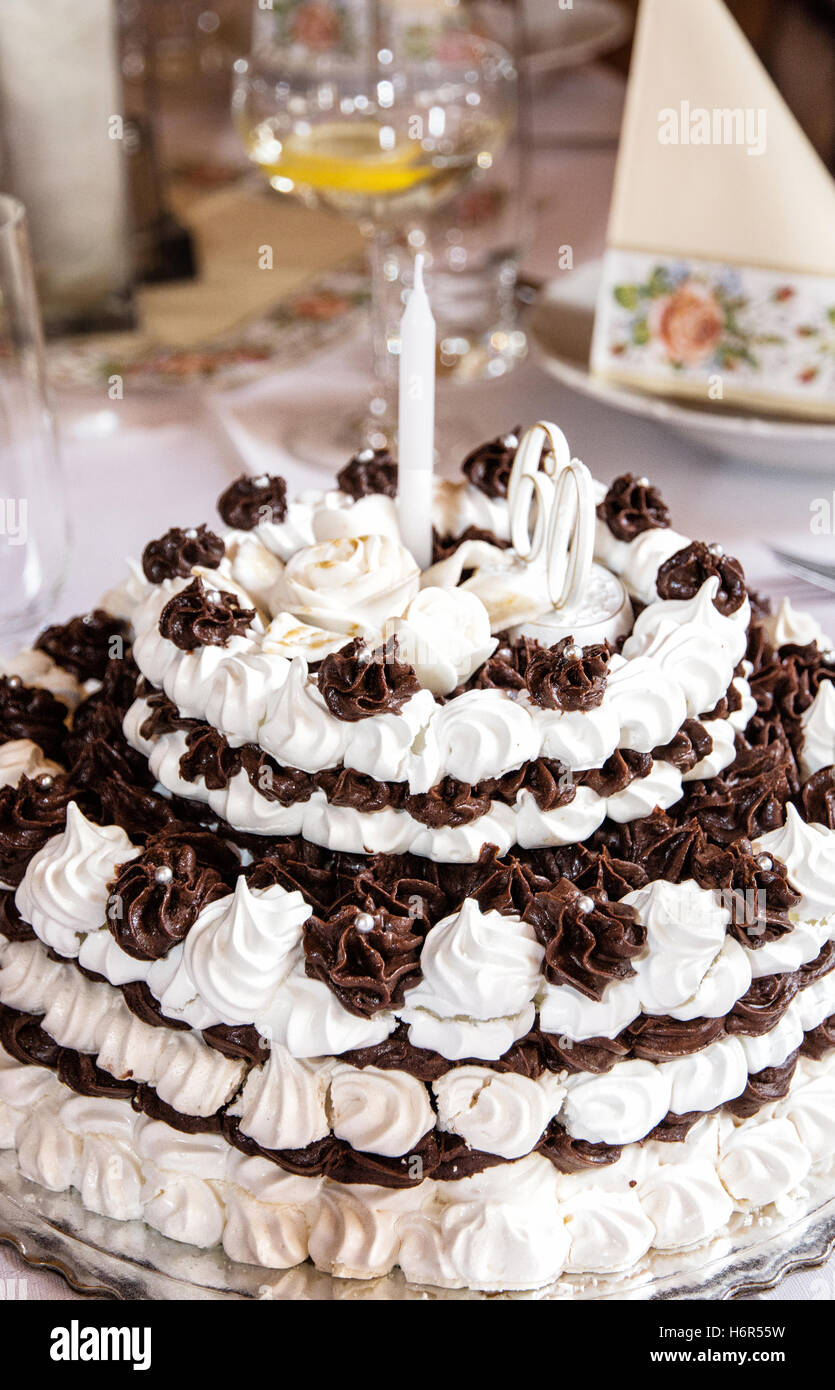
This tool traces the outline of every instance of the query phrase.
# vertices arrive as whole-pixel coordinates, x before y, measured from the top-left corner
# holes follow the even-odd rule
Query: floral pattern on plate
[[[135,389],[153,389],[196,384],[217,387],[237,386],[275,369],[295,364],[342,335],[367,306],[369,296],[367,280],[362,271],[325,274],[266,314],[213,341],[181,348],[132,342],[131,336],[60,340],[49,345],[47,358],[51,385],[57,389],[101,389],[117,377]]]

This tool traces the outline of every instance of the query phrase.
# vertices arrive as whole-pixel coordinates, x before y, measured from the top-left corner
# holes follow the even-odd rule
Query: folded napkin
[[[835,184],[721,0],[642,0],[627,96],[592,353],[592,371],[652,392],[695,397],[709,407],[727,402],[765,411],[835,418]]]

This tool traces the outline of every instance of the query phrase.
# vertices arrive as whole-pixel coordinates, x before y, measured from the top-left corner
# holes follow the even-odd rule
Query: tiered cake
[[[686,1250],[724,1231],[733,1216],[786,1200],[835,1155],[835,660],[815,623],[784,608],[770,617],[730,555],[674,531],[656,489],[628,475],[596,490],[595,562],[568,634],[543,598],[544,571],[522,559],[506,496],[517,442],[513,434],[474,451],[461,482],[435,484],[436,564],[422,575],[397,536],[396,467],[385,454],[360,454],[338,475],[339,489],[288,500],[280,477],[240,478],[219,499],[226,538],[202,525],[151,540],[129,581],[91,613],[50,629],[0,677],[0,1144],[16,1148],[21,1172],[49,1189],[77,1188],[87,1209],[120,1220],[141,1219],[171,1238],[279,1270],[306,1260],[339,1276],[374,1277],[399,1266],[414,1283],[490,1290],[540,1288],[567,1271],[629,1270],[651,1250]]]

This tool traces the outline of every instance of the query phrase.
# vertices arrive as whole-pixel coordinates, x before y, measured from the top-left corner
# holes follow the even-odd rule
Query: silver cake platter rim
[[[232,1262],[220,1250],[200,1250],[162,1236],[139,1221],[120,1222],[88,1212],[75,1192],[51,1192],[26,1179],[18,1170],[13,1150],[0,1153],[0,1242],[12,1245],[30,1267],[54,1270],[78,1293],[98,1299],[169,1301],[205,1300],[358,1301],[512,1300],[517,1301],[671,1301],[689,1299],[728,1300],[755,1296],[776,1288],[789,1273],[821,1267],[835,1250],[835,1170],[808,1178],[800,1194],[781,1204],[747,1216],[736,1214],[726,1232],[694,1250],[667,1253],[652,1251],[625,1275],[563,1275],[553,1286],[522,1292],[498,1293],[408,1285],[399,1272],[366,1280],[335,1278],[307,1264],[288,1270],[273,1270]],[[829,1282],[820,1297],[833,1297]]]

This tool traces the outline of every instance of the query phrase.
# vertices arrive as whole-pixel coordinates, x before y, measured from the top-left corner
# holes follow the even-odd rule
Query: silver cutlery
[[[807,584],[835,593],[835,564],[829,564],[803,557],[797,556],[770,545],[769,549],[776,559],[792,574]]]

